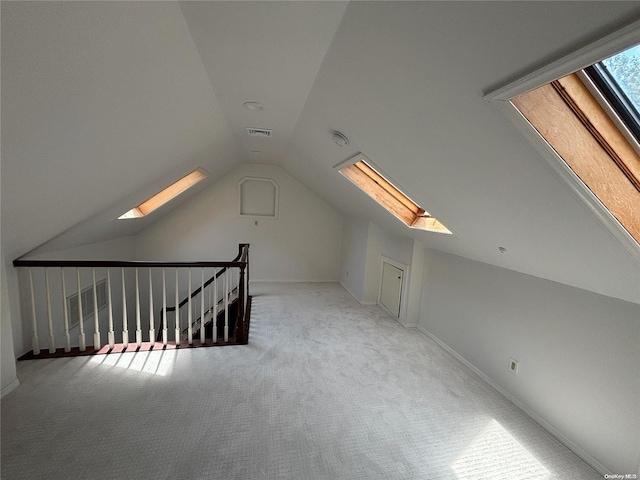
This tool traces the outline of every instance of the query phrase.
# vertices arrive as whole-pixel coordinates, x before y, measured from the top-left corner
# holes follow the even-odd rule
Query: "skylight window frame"
[[[640,114],[605,66],[602,61],[587,67],[583,70],[606,100],[609,106],[622,121],[634,137],[636,144],[640,141]]]
[[[342,175],[386,210],[410,228],[418,230],[449,235],[454,233],[446,227],[429,213],[410,197],[386,174],[365,155],[360,153],[335,167]]]
[[[145,217],[160,208],[204,179],[208,176],[208,172],[201,168],[197,168],[190,172],[139,204],[117,218],[120,220],[126,220]]]
[[[618,129],[627,140],[635,151],[640,155],[640,139],[630,129],[625,121],[620,116],[615,108],[611,104],[606,96],[605,96],[597,85],[587,73],[585,69],[575,72],[575,73],[590,92],[595,100],[605,111],[611,120],[618,128]]]
[[[548,165],[571,189],[600,220],[631,256],[637,264],[640,264],[640,250],[637,242],[600,200],[577,176],[558,154],[533,127],[511,102],[514,98],[591,65],[640,43],[640,20],[636,20],[628,25],[542,67],[532,71],[526,75],[487,92],[483,97],[485,101],[490,102],[495,110],[503,114],[510,122],[539,152]]]

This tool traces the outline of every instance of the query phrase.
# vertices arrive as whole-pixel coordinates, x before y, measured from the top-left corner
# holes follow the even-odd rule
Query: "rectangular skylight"
[[[383,207],[411,228],[449,234],[452,234],[446,227],[428,213],[382,175],[379,170],[373,167],[370,160],[360,153],[359,155],[353,158],[344,166],[339,168],[339,172]]]
[[[637,150],[638,113],[637,108],[640,91],[638,72],[640,65],[637,46],[595,64],[582,71],[571,74],[513,98],[511,102],[546,141],[575,176],[572,181],[578,180],[585,188],[578,191],[589,191],[599,202],[615,219],[635,240],[636,244],[640,242],[640,156]]]
[[[144,217],[171,200],[191,187],[206,177],[207,175],[202,169],[196,169],[151,197],[144,202],[133,208],[119,217],[119,219],[127,219]]]

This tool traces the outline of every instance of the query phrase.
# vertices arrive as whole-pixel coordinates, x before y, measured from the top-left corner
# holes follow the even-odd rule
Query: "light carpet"
[[[511,479],[528,480],[559,479],[594,480],[602,477],[488,385],[422,333],[404,328],[375,306],[360,306],[339,284],[252,284],[253,305],[249,346],[149,352],[18,362],[21,386],[2,400],[1,451],[3,480],[34,479],[441,479],[452,480]]]

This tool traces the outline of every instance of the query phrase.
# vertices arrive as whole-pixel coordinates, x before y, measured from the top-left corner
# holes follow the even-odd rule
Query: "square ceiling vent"
[[[272,135],[272,129],[254,128],[246,127],[246,131],[249,136],[266,137],[271,137]]]

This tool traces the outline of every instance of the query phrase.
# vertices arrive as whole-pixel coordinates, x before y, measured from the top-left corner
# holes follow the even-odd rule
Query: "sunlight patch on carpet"
[[[98,364],[103,366],[121,368],[132,371],[151,374],[161,376],[165,376],[171,372],[176,358],[177,350],[162,350],[153,352],[147,351],[141,352],[113,354],[101,356],[91,356],[90,363]]]
[[[493,418],[484,429],[452,464],[451,466],[459,480],[487,480],[499,478],[516,478],[520,480],[542,480],[550,478],[550,472],[541,464]]]

